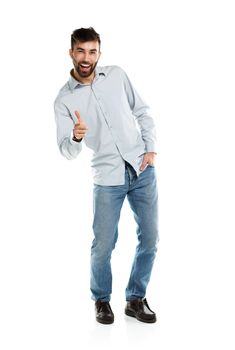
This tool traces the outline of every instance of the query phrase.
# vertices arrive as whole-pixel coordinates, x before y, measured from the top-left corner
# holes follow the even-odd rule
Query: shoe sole
[[[152,319],[143,319],[139,317],[137,317],[139,316],[135,314],[137,313],[130,311],[132,310],[125,310],[125,314],[128,316],[135,318],[139,321],[146,323],[154,323],[158,320],[156,318]]]
[[[107,325],[108,324],[112,324],[114,321],[114,319],[109,321],[105,320],[101,320],[96,318],[96,321],[99,323]]]

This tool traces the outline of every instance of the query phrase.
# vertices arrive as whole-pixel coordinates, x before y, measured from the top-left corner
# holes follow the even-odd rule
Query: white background
[[[235,14],[232,1],[203,0],[119,1],[10,1],[1,2],[0,16],[1,56],[0,75],[1,95],[0,152],[1,169],[0,196],[1,205],[0,280],[0,319],[1,325],[0,346],[2,350],[31,349],[118,349],[122,347],[137,349],[152,347],[156,349],[207,349],[215,347],[228,350],[235,347],[234,332],[235,296],[234,279],[234,206],[235,188],[234,151],[235,147],[234,134],[235,52],[234,48]],[[93,26],[102,38],[102,55],[100,65],[117,64],[126,70],[133,83],[151,107],[158,131],[158,155],[156,165],[159,189],[160,221],[160,240],[158,253],[147,295],[151,308],[157,312],[158,323],[147,325],[124,316],[125,297],[124,293],[136,244],[134,219],[126,202],[123,208],[119,240],[113,255],[113,284],[112,307],[115,313],[115,323],[108,327],[96,323],[89,288],[89,260],[92,235],[92,180],[90,166],[91,153],[86,148],[75,161],[68,161],[61,156],[57,147],[53,103],[59,89],[67,80],[72,66],[68,54],[71,32],[76,28]]]

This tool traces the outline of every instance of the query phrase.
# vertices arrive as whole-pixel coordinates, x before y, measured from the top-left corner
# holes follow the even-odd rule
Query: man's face
[[[98,41],[90,41],[86,42],[78,42],[74,45],[73,49],[70,49],[70,55],[73,61],[74,67],[76,71],[79,75],[80,77],[85,78],[89,77],[93,72],[98,62],[100,55],[99,45]]]

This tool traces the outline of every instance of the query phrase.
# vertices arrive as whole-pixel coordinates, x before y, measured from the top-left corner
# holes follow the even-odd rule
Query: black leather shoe
[[[144,322],[148,323],[152,323],[156,322],[156,314],[150,309],[148,304],[146,298],[144,299],[137,299],[129,301],[127,301],[127,304],[125,310],[125,314],[129,316],[134,317],[138,320]]]
[[[98,322],[104,324],[112,324],[114,321],[114,315],[113,313],[110,305],[109,302],[101,301],[99,300],[95,302],[96,320]]]

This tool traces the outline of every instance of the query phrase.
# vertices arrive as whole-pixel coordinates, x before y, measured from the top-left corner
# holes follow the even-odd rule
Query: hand
[[[77,118],[77,122],[74,127],[73,132],[74,137],[79,140],[81,140],[85,135],[88,129],[86,125],[83,120],[82,120],[78,111],[75,111],[75,114]]]
[[[145,153],[143,158],[142,163],[140,167],[140,171],[143,171],[146,167],[147,165],[154,166],[155,158],[156,153],[152,152],[148,152],[146,153]]]

